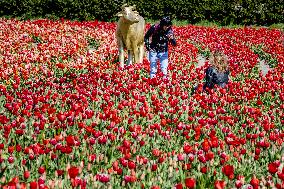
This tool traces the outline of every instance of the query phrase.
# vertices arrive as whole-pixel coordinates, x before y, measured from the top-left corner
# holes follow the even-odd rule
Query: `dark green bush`
[[[114,0],[0,0],[0,16],[7,16],[27,18],[48,17],[87,20],[95,19],[105,21],[113,21],[118,19],[114,15],[120,10],[120,6],[125,2],[132,4],[136,4],[137,8],[141,15],[148,19],[152,19],[156,20],[165,14],[169,14],[174,18],[180,20],[186,20],[193,24],[205,20],[216,22],[222,25],[235,24],[252,25],[250,24],[261,25],[270,25],[276,23],[284,23],[284,0],[230,0],[190,0],[186,1],[182,0],[157,0],[153,1],[135,0],[128,0],[124,1]]]

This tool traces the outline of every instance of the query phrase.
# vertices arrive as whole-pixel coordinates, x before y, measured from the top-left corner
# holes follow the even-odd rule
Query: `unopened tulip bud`
[[[96,177],[95,176],[91,174],[90,177],[92,182],[95,182],[96,181]]]
[[[105,155],[101,154],[98,156],[100,157],[99,160],[102,161],[103,161],[104,157],[104,156]]]
[[[125,181],[122,181],[122,186],[125,187]]]
[[[98,182],[96,180],[93,185],[95,187],[93,188],[98,188]]]
[[[100,158],[99,154],[96,158],[96,163],[99,163],[100,162]]]
[[[62,180],[58,180],[58,185],[56,185],[60,188],[63,188],[63,185]]]
[[[172,166],[173,165],[173,161],[171,157],[169,159],[169,165]]]
[[[134,176],[135,178],[136,174],[135,170],[133,170],[132,168],[131,172],[131,176]]]
[[[170,178],[173,177],[173,167],[169,167],[169,175],[168,175]]]
[[[55,182],[51,180],[48,181],[50,182],[48,182],[50,187],[53,188],[55,188]]]
[[[148,166],[147,171],[149,174],[151,171],[151,166]]]
[[[162,180],[161,176],[158,176],[158,181],[161,183],[163,183],[163,178]]]
[[[104,161],[107,165],[108,161],[108,157],[106,155],[104,158]]]
[[[177,166],[177,161],[173,161],[173,167],[176,168]]]
[[[145,173],[142,173],[140,177],[141,180],[144,180],[145,178]]]
[[[88,171],[91,170],[91,164],[89,162],[87,168]]]

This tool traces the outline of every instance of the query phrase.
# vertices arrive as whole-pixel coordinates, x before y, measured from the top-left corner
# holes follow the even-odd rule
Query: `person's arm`
[[[173,32],[172,28],[171,27],[168,31],[167,37],[168,35],[169,40],[173,46],[176,46],[177,44],[174,33]]]
[[[230,72],[228,69],[225,73],[225,83],[228,83],[230,78],[229,76]]]
[[[149,39],[152,34],[153,34],[155,29],[154,26],[151,26],[147,32],[146,33],[144,37],[144,41],[146,46],[146,48],[149,52],[150,48],[150,43]]]
[[[212,67],[208,67],[205,72],[205,86],[211,88],[213,88],[214,84],[214,71]]]

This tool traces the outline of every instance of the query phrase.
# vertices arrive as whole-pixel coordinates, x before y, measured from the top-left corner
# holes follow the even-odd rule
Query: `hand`
[[[173,34],[168,34],[167,36],[170,40],[174,39],[174,38]]]

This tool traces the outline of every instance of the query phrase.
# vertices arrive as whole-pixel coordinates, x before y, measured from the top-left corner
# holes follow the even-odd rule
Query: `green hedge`
[[[235,24],[244,24],[249,25],[253,24],[258,25],[270,25],[276,23],[284,23],[284,0],[201,0],[157,0],[153,1],[133,0],[129,0],[127,1],[123,1],[131,4],[136,4],[137,8],[141,15],[148,19],[157,20],[166,13],[179,20],[186,20],[190,23],[194,24],[203,20],[207,20],[211,22],[217,22],[222,25]],[[119,0],[0,0],[0,16],[7,16],[27,18],[48,17],[84,20],[98,19],[104,21],[113,21],[118,19],[114,16],[119,10],[123,2]]]

